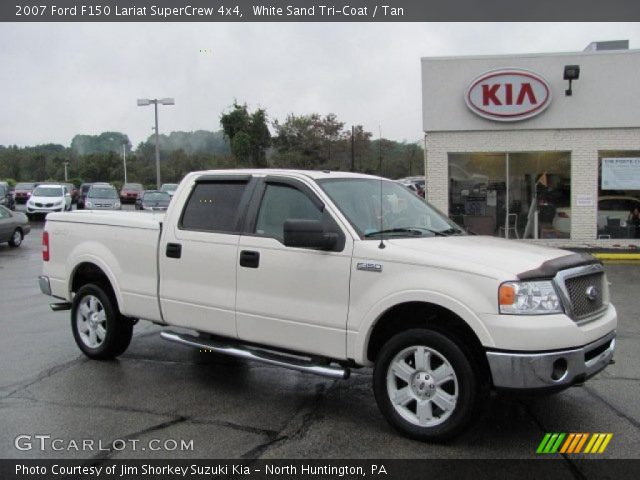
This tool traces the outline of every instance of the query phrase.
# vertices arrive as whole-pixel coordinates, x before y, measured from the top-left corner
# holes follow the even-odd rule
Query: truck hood
[[[399,238],[384,240],[389,248],[383,250],[377,249],[377,242],[371,242],[384,258],[405,263],[420,264],[448,269],[453,269],[498,278],[516,278],[519,274],[540,268],[543,263],[562,257],[576,255],[572,252],[488,236],[451,236],[449,237],[421,238]]]

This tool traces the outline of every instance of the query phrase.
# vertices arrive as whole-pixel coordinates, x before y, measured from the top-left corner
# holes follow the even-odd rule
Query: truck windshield
[[[362,178],[340,178],[336,179],[319,179],[318,183],[349,221],[362,238],[379,238],[381,234],[388,236],[437,236],[462,234],[464,230],[403,186],[394,181]]]
[[[37,187],[33,192],[33,197],[59,197],[63,196],[62,188],[58,187]]]
[[[117,193],[115,189],[107,187],[92,187],[88,193],[88,197],[93,198],[107,198],[105,199],[117,198]]]

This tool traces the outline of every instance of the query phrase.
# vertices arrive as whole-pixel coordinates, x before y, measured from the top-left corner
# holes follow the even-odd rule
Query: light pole
[[[127,174],[126,155],[126,144],[123,144],[123,158],[124,176],[124,182],[125,184],[128,183],[127,180]]]
[[[159,190],[161,185],[160,170],[159,136],[158,123],[158,104],[167,105],[174,105],[176,101],[172,98],[166,98],[162,99],[137,99],[137,106],[147,106],[153,103],[155,110],[155,151],[156,165],[157,187]]]
[[[64,174],[65,182],[69,181],[68,180],[68,167],[69,163],[70,162],[66,161],[63,163],[64,167]]]

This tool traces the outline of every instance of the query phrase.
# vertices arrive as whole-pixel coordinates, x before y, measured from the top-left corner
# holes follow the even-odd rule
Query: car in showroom
[[[630,213],[636,208],[640,208],[640,199],[632,196],[600,196],[598,200],[597,226],[599,235],[605,235],[610,234],[614,230],[627,227],[627,220]],[[552,223],[553,228],[557,231],[569,235],[571,228],[571,207],[565,208],[557,208]],[[615,237],[620,235],[614,234]]]
[[[166,211],[171,201],[171,197],[168,193],[156,190],[147,190],[138,199],[135,204],[135,208],[138,210],[162,211]]]
[[[37,183],[31,182],[22,182],[15,185],[14,196],[15,203],[23,205],[27,203],[34,189],[37,185]]]
[[[120,192],[120,199],[122,204],[128,203],[131,204],[135,203],[140,197],[144,191],[143,185],[139,183],[125,183],[122,188]]]
[[[0,244],[6,242],[12,247],[20,247],[25,236],[30,233],[31,229],[28,218],[23,212],[14,212],[3,206],[0,206]]]
[[[88,191],[84,203],[84,208],[92,210],[121,210],[121,202],[117,190],[112,185],[104,183],[96,183],[91,186]]]
[[[15,210],[15,201],[13,196],[11,193],[9,185],[5,182],[0,182],[0,205],[7,207],[11,210]]]
[[[166,183],[161,185],[160,190],[160,191],[168,193],[172,198],[174,194],[178,187],[178,184],[172,183]]]
[[[45,215],[52,212],[71,211],[71,195],[67,188],[61,184],[41,184],[34,189],[26,205],[27,216],[41,215]]]

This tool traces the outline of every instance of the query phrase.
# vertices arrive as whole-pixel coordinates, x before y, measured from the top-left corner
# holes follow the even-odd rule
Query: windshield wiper
[[[364,235],[366,239],[374,236],[378,236],[382,234],[405,233],[418,236],[422,236],[424,230],[438,236],[448,236],[441,232],[422,227],[405,227],[403,228],[397,228],[387,229],[379,231],[370,232]]]

